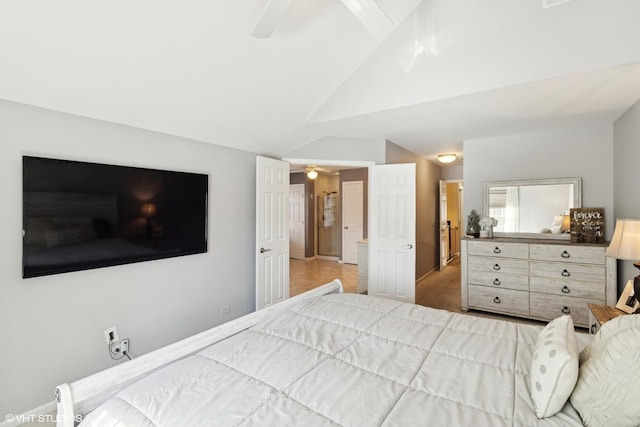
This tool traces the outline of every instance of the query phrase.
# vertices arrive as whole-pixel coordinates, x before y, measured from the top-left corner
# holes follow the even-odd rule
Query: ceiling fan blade
[[[365,27],[369,32],[375,35],[381,35],[390,31],[393,29],[393,23],[390,19],[374,0],[341,0],[344,4],[352,13]]]
[[[271,36],[275,30],[280,20],[286,12],[292,0],[270,0],[265,7],[260,18],[251,34],[253,37],[260,38],[267,38]]]

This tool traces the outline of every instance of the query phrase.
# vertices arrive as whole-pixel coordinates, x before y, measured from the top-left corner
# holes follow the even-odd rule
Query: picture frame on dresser
[[[616,305],[616,308],[628,314],[632,314],[633,313],[640,308],[640,303],[634,293],[633,280],[629,280],[626,285]]]

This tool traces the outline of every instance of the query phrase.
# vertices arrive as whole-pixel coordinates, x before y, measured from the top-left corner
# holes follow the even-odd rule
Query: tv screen
[[[26,278],[207,252],[207,215],[208,175],[201,174],[23,156],[23,277]]]

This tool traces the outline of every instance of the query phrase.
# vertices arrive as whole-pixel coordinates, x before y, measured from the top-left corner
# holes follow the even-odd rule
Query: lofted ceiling
[[[462,141],[588,122],[612,122],[640,98],[640,31],[633,20],[640,15],[640,2],[625,0],[574,0],[543,10],[542,0],[478,2],[474,0],[377,0],[394,25],[377,34],[369,33],[341,0],[292,0],[270,38],[258,39],[250,36],[268,0],[155,0],[96,2],[81,0],[5,0],[0,5],[0,99],[4,99],[268,155],[281,156],[324,137],[384,138],[430,159],[440,152],[462,152]]]

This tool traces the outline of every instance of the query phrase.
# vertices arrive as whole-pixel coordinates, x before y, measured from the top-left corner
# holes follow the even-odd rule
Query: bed
[[[578,360],[570,361],[592,339],[587,334],[576,334],[568,316],[555,320],[545,327],[477,317],[357,294],[344,294],[338,280],[321,287],[92,376],[57,388],[59,427],[69,427],[80,421],[82,427],[167,426],[391,426],[434,425],[461,426],[582,426],[585,413],[579,413],[567,400],[578,379]],[[548,387],[543,375],[538,381],[543,365],[546,374],[560,366],[560,380],[552,384],[554,392],[571,387],[559,401],[548,400],[543,408],[533,389]],[[593,361],[607,339],[596,336],[590,355]],[[538,359],[547,358],[547,352],[564,362],[555,367]],[[568,358],[562,359],[562,348],[569,342]]]

